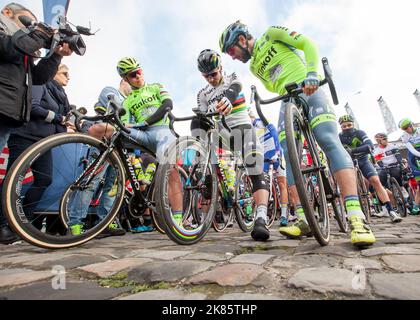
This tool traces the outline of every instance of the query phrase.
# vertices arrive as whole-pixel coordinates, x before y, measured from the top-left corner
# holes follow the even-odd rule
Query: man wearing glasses
[[[259,144],[255,129],[252,125],[249,108],[246,103],[241,84],[235,73],[229,75],[223,72],[220,55],[215,51],[207,49],[201,52],[198,58],[198,69],[208,84],[198,93],[198,107],[203,113],[216,112],[225,115],[226,122],[232,131],[229,135],[223,129],[223,124],[220,125],[221,130],[221,135],[225,141],[230,141],[229,146],[231,150],[240,151],[248,170],[249,175],[253,185],[253,193],[256,204],[256,221],[251,236],[256,241],[267,241],[270,237],[270,232],[267,227],[267,211],[269,192],[269,187],[265,180],[264,171],[264,153],[261,145]],[[192,121],[192,131],[194,136],[203,136],[195,133],[196,130],[201,130],[205,137],[208,126],[198,120]]]
[[[387,171],[394,178],[395,178],[401,187],[403,185],[402,176],[403,163],[402,162],[402,156],[399,149],[395,144],[389,143],[387,134],[383,133],[379,133],[375,135],[375,139],[377,143],[377,147],[374,149],[373,154],[376,161],[379,167],[378,172],[382,185],[389,190],[391,189],[387,182]],[[410,205],[410,213],[417,214],[419,209],[415,204],[410,203],[409,195],[403,187],[402,189],[405,200]],[[391,198],[393,197],[392,192],[388,191]]]
[[[141,145],[153,152],[155,152],[158,163],[164,161],[164,155],[170,144],[176,139],[169,127],[168,113],[173,109],[173,102],[169,94],[161,84],[147,84],[144,78],[144,73],[137,60],[131,57],[127,57],[120,60],[117,65],[117,71],[122,79],[124,79],[131,87],[132,91],[124,101],[123,106],[134,117],[135,125],[126,125],[131,131],[130,137]],[[183,201],[179,176],[174,170],[174,174],[170,176],[169,182],[170,188],[169,201],[171,205],[173,217],[177,223],[181,224],[183,217]],[[112,136],[114,129],[106,124],[100,124],[94,127],[96,128],[88,133],[97,138],[101,138],[104,136],[109,139]]]
[[[221,37],[219,43],[222,52],[228,54],[232,59],[246,63],[250,62],[250,70],[264,85],[271,92],[281,95],[287,93],[286,86],[291,83],[302,84],[303,92],[301,96],[308,104],[312,129],[317,141],[331,163],[331,168],[343,194],[352,230],[351,235],[351,243],[356,246],[361,247],[372,245],[376,240],[371,229],[367,224],[357,194],[357,187],[352,160],[339,141],[335,114],[320,86],[320,78],[318,73],[319,59],[318,49],[311,39],[299,33],[285,27],[277,26],[270,27],[258,40],[248,31],[248,27],[239,21],[237,21],[226,28]],[[288,184],[290,188],[291,201],[295,204],[298,221],[290,227],[283,227],[279,229],[280,233],[293,239],[311,235],[311,231],[298,195],[295,181],[291,170],[285,134],[285,118],[286,102],[283,102],[280,111],[279,129],[280,133],[280,142],[285,155]]]
[[[355,129],[354,126],[354,120],[351,116],[347,115],[340,118],[339,121],[342,131],[340,134],[340,141],[352,157],[354,159],[358,160],[359,166],[364,177],[366,178],[377,193],[380,201],[382,205],[383,211],[387,210],[390,218],[393,223],[401,222],[402,218],[394,210],[390,201],[389,195],[381,183],[378,173],[369,158],[374,146],[372,142],[364,131]]]
[[[408,155],[408,159],[409,165],[417,182],[420,188],[420,128],[414,128],[414,122],[407,118],[400,121],[399,126],[405,132],[402,137],[402,141],[405,145],[409,151]],[[417,206],[420,206],[420,191],[418,187],[415,200]]]

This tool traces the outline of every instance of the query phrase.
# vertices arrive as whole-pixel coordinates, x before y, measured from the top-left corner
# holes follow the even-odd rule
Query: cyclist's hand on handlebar
[[[314,94],[319,88],[320,84],[320,81],[316,72],[310,72],[304,81],[303,86],[303,91],[306,96],[310,96]]]
[[[233,108],[232,104],[227,97],[223,97],[218,103],[216,107],[216,111],[226,116],[227,115],[228,115],[232,112]]]

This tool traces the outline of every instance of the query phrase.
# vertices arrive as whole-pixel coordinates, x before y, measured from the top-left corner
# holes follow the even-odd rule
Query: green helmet
[[[414,124],[414,122],[407,118],[406,118],[402,120],[401,120],[399,124],[399,128],[403,130],[407,129],[409,126]]]
[[[123,77],[128,74],[132,72],[140,69],[140,65],[135,58],[127,57],[125,57],[118,62],[117,66],[117,70],[120,76]]]
[[[343,123],[350,122],[354,123],[354,120],[352,116],[350,115],[345,115],[339,118],[339,124],[342,125]]]
[[[237,21],[226,28],[226,29],[223,33],[219,41],[219,45],[222,52],[222,53],[226,53],[229,48],[235,44],[238,40],[239,35],[242,35],[246,37],[249,35],[248,28],[247,26],[239,21]]]

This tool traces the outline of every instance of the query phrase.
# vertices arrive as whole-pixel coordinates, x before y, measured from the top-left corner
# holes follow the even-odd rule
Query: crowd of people
[[[356,159],[370,189],[377,194],[384,214],[388,215],[392,223],[403,221],[393,207],[393,196],[387,183],[387,171],[402,185],[404,171],[417,180],[415,200],[405,197],[411,213],[418,214],[420,202],[420,131],[410,119],[400,121],[400,129],[404,131],[402,140],[408,150],[408,158],[405,163],[399,149],[389,142],[386,134],[380,133],[375,136],[376,148],[365,132],[354,129],[354,121],[350,115],[337,118],[325,92],[320,88],[319,55],[317,47],[310,38],[284,27],[271,27],[259,38],[255,38],[244,24],[238,21],[227,27],[220,39],[221,52],[243,63],[249,63],[252,74],[262,82],[269,91],[281,95],[286,93],[286,85],[292,83],[303,84],[303,92],[300,96],[309,108],[310,124],[319,146],[329,161],[330,168],[338,183],[351,228],[350,241],[354,246],[369,246],[376,242],[373,229],[367,222],[359,200],[354,165]],[[64,89],[70,79],[68,67],[62,63],[62,58],[73,54],[67,44],[60,45],[51,57],[34,63],[38,52],[52,36],[49,30],[38,27],[32,32],[26,31],[18,17],[25,16],[34,21],[38,21],[31,10],[12,2],[1,10],[0,19],[0,151],[7,143],[10,154],[8,168],[31,145],[48,136],[76,129],[66,116],[72,108]],[[224,70],[221,56],[216,50],[206,49],[198,57],[198,71],[207,84],[198,92],[197,108],[203,112],[217,112],[224,116],[234,135],[221,130],[220,134],[230,150],[241,153],[252,183],[253,190],[255,222],[251,235],[255,241],[267,241],[270,237],[267,218],[269,190],[265,175],[267,159],[274,163],[281,191],[279,202],[281,211],[279,232],[288,238],[295,239],[312,235],[300,200],[291,168],[286,140],[285,117],[286,102],[280,106],[280,117],[277,129],[272,123],[266,128],[250,109],[243,92],[244,85],[235,73]],[[117,71],[121,78],[119,88],[105,87],[94,107],[96,114],[107,114],[107,98],[111,95],[127,110],[123,122],[131,131],[130,138],[156,154],[156,160],[145,159],[133,150],[132,162],[143,184],[149,185],[157,163],[162,160],[169,145],[176,140],[169,127],[168,112],[174,108],[173,100],[163,84],[146,82],[144,70],[135,57],[126,57],[117,62]],[[97,212],[99,217],[107,215],[107,199],[112,198],[114,178],[112,170],[104,170],[76,206],[71,208],[69,218],[69,230],[74,236],[83,232],[83,222],[100,179],[105,179],[102,200]],[[43,195],[43,190],[51,184],[52,156],[48,153],[32,164],[35,173],[34,182],[26,196],[28,203],[36,203]],[[114,132],[113,128],[105,123],[84,122],[82,131],[98,139],[110,138]],[[0,207],[0,243],[9,244],[19,238],[8,226],[4,214]],[[191,135],[205,140],[209,129],[208,123],[198,120],[191,123]],[[174,219],[181,223],[183,215],[182,200],[172,191],[171,203]],[[148,232],[153,230],[150,214],[145,213],[144,224],[132,228],[132,232]],[[121,236],[126,232],[113,222],[102,236]],[[294,206],[296,219],[292,224],[287,213],[289,202]],[[36,208],[26,205],[25,215],[32,216]],[[50,222],[55,216],[46,216],[46,227],[59,225]],[[304,59],[295,53],[299,50],[304,53]],[[54,233],[67,232],[66,230],[50,230]],[[343,131],[338,133],[337,122]],[[170,183],[172,188],[176,188],[177,183]]]

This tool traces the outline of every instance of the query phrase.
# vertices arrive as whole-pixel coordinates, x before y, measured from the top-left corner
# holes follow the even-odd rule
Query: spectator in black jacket
[[[42,139],[49,136],[67,131],[65,120],[67,114],[71,108],[66,94],[63,87],[67,86],[69,79],[69,70],[67,66],[62,64],[59,67],[58,71],[53,80],[42,86],[33,86],[32,101],[31,119],[29,123],[22,127],[13,129],[8,142],[9,148],[9,159],[8,168],[10,168],[19,156],[28,148],[33,144]],[[35,161],[31,167],[34,179],[33,184],[26,194],[24,202],[25,213],[28,217],[32,217],[36,206],[46,190],[52,184],[53,160],[51,152],[48,152]],[[46,218],[47,232],[53,234],[59,233],[65,234],[66,230],[62,225],[58,217],[53,215],[42,216],[33,217],[33,225],[41,230],[44,218]],[[0,208],[0,216],[3,215]],[[36,204],[32,206],[29,204]]]
[[[0,12],[0,102],[0,151],[6,145],[12,128],[21,126],[29,121],[31,112],[32,85],[43,85],[52,79],[56,73],[63,56],[70,56],[72,52],[67,44],[58,47],[50,58],[41,60],[36,66],[34,62],[34,58],[40,49],[46,47],[53,34],[41,27],[37,27],[34,31],[28,32],[19,19],[22,15],[37,22],[35,15],[28,9],[16,3],[9,3]],[[0,213],[0,243],[13,243],[18,237],[8,228],[4,215]]]

